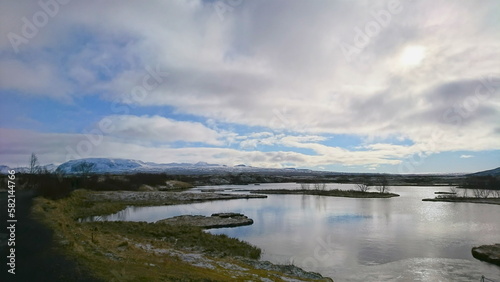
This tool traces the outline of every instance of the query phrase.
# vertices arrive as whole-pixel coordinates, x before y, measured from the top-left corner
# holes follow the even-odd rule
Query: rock
[[[293,276],[298,277],[302,279],[307,279],[327,281],[333,281],[331,278],[325,277],[318,273],[313,272],[309,272],[302,269],[293,265],[277,265],[272,263],[268,261],[259,261],[247,259],[242,259],[242,261],[256,268],[270,271],[274,271]],[[284,279],[284,277],[281,278]]]
[[[500,244],[495,244],[493,245],[484,245],[477,247],[472,248],[472,254],[476,259],[498,265],[500,266]]]
[[[245,218],[247,217],[242,214],[238,213],[215,213],[210,216],[215,217],[228,218],[237,217],[245,217]]]
[[[209,217],[204,216],[200,215],[183,215],[165,219],[156,222],[162,224],[183,225],[196,226],[204,228],[214,228],[235,227],[240,226],[249,225],[253,224],[253,220],[242,214],[236,213],[216,213]]]

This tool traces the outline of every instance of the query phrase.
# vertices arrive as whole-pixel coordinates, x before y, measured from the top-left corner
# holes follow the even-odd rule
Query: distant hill
[[[500,176],[500,167],[493,169],[469,174],[466,176]]]

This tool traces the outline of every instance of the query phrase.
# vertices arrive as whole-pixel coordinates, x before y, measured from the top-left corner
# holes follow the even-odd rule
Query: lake
[[[500,267],[476,260],[471,256],[471,248],[478,245],[500,243],[500,205],[492,205],[465,203],[421,202],[423,198],[435,197],[434,191],[448,191],[448,187],[390,187],[391,191],[402,196],[388,199],[363,199],[300,195],[270,195],[265,199],[243,199],[200,203],[185,205],[150,207],[130,207],[116,214],[103,217],[104,220],[156,221],[165,218],[185,214],[197,214],[209,216],[217,212],[234,212],[243,213],[254,220],[254,225],[234,228],[211,229],[206,232],[239,238],[263,249],[262,259],[284,264],[292,263],[309,271],[315,271],[339,281],[480,281],[481,275],[500,282]],[[280,184],[208,186],[195,188],[189,192],[197,193],[204,189],[232,189],[225,193],[235,193],[239,190],[301,188],[297,183]],[[328,184],[326,188],[353,189],[354,185]]]

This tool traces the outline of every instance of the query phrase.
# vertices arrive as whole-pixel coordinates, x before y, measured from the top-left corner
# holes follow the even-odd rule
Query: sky
[[[122,158],[161,163],[195,163],[200,161],[230,166],[242,164],[258,167],[289,167],[348,172],[409,173],[436,173],[473,172],[500,167],[500,1],[491,0],[467,1],[422,1],[270,0],[99,1],[53,0],[27,1],[3,0],[0,5],[0,165],[27,166],[31,153],[36,153],[41,164],[59,164],[69,160],[92,157]]]

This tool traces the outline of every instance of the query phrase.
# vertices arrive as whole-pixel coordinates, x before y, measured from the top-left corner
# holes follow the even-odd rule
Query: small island
[[[434,192],[434,194],[439,195],[455,195],[458,193],[454,192],[450,192],[438,191],[439,192]]]
[[[315,195],[337,197],[362,198],[388,198],[401,196],[395,193],[383,192],[370,192],[351,190],[341,190],[337,189],[329,190],[323,190],[301,189],[261,189],[257,190],[251,191],[251,193],[258,194],[287,194],[310,195]]]
[[[195,226],[207,229],[214,228],[236,227],[241,226],[249,225],[253,224],[253,220],[242,214],[238,213],[214,213],[210,217],[199,215],[183,215],[165,219],[157,221],[157,223],[167,224],[174,225],[182,225]]]
[[[430,198],[422,199],[422,201],[441,202],[455,202],[470,203],[485,204],[489,204],[500,205],[500,198],[482,198],[462,197],[438,197],[436,198]]]
[[[472,248],[472,253],[473,257],[479,260],[491,263],[500,266],[500,244],[496,244],[492,245],[484,245],[477,247]]]

